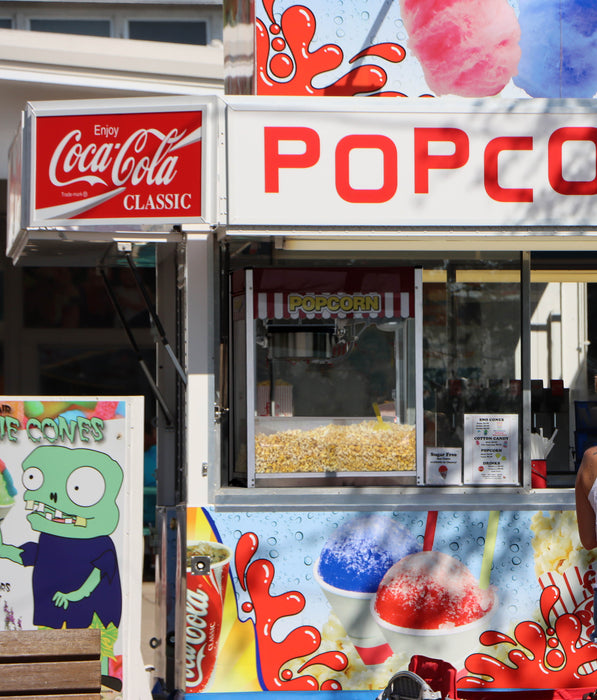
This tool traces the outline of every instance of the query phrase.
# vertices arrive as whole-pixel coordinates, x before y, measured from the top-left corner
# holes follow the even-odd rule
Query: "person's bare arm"
[[[584,548],[591,549],[597,547],[596,521],[596,515],[588,498],[589,492],[597,476],[597,448],[589,448],[584,455],[577,474],[575,488],[577,521],[580,540]]]

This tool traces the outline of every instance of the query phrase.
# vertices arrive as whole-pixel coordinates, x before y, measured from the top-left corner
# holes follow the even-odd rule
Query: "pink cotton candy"
[[[468,97],[483,97],[498,94],[516,73],[521,53],[518,43],[520,38],[520,28],[515,12],[506,0],[400,0],[402,19],[409,35],[408,46],[422,66],[427,84],[436,95],[450,94]]]

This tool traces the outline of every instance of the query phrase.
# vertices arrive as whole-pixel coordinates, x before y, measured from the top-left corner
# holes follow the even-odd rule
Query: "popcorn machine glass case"
[[[232,426],[231,472],[235,483],[246,480],[248,486],[275,486],[386,483],[417,484],[417,465],[421,465],[417,447],[422,411],[421,275],[419,268],[248,269],[232,274]]]

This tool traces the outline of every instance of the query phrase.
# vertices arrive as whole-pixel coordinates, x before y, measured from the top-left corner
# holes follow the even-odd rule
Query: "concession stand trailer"
[[[395,674],[432,658],[448,664],[452,696],[481,698],[499,690],[591,689],[597,686],[597,647],[593,641],[594,554],[580,548],[572,492],[579,456],[597,433],[595,372],[591,352],[595,236],[592,201],[597,192],[593,103],[589,100],[410,100],[320,97],[279,99],[242,96],[28,104],[12,154],[9,254],[22,264],[51,249],[68,260],[69,252],[118,257],[133,265],[144,246],[155,246],[160,350],[155,391],[158,401],[159,622],[157,675],[185,696],[227,697],[298,691],[304,697],[374,698]]]

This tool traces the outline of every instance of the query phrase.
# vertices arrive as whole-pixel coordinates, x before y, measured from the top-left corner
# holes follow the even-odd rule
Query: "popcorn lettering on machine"
[[[417,484],[417,466],[421,464],[417,449],[422,396],[421,272],[415,268],[374,269],[360,268],[279,268],[241,270],[232,274],[230,315],[233,356],[231,423],[233,437],[230,455],[230,477],[245,480],[248,486],[344,485],[393,482]]]

